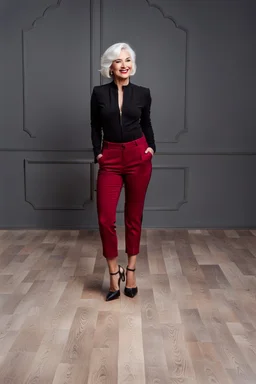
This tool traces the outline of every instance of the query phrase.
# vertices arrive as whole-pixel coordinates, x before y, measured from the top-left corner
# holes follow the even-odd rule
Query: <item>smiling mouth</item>
[[[121,73],[125,74],[130,70],[126,69],[128,70],[120,70]]]

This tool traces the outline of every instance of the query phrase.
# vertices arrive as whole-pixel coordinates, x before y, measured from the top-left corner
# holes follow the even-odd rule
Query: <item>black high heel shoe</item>
[[[124,292],[125,295],[131,298],[135,297],[138,292],[138,288],[137,287],[133,288],[131,288],[125,287]],[[128,268],[128,266],[126,267],[127,271],[130,271],[135,272],[136,269],[132,269]]]
[[[122,281],[125,281],[125,277],[124,270],[119,264],[119,269],[118,271],[114,273],[110,273],[110,275],[115,275],[119,273],[119,277],[118,282],[119,289],[115,291],[109,291],[106,297],[106,301],[111,301],[117,299],[120,295],[120,282],[122,278]]]

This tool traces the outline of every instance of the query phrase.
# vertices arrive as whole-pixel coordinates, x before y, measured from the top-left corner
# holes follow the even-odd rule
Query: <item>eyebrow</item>
[[[129,56],[127,57],[126,58],[126,59],[130,59],[132,57]],[[116,58],[116,62],[118,60],[122,60],[119,58],[117,60]]]

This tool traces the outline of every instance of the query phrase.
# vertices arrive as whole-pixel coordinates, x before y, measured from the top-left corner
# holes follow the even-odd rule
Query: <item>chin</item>
[[[130,77],[130,73],[126,73],[128,74],[120,74],[119,77],[123,79],[126,79]]]

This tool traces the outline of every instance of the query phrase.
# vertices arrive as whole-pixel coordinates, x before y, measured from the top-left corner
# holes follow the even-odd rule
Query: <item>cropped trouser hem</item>
[[[140,251],[139,249],[131,249],[133,250],[130,249],[128,250],[126,250],[125,253],[129,256],[131,256],[138,255]]]
[[[106,259],[111,260],[113,260],[117,258],[118,256],[119,255],[112,256],[114,255],[108,255],[103,253],[103,255]]]

